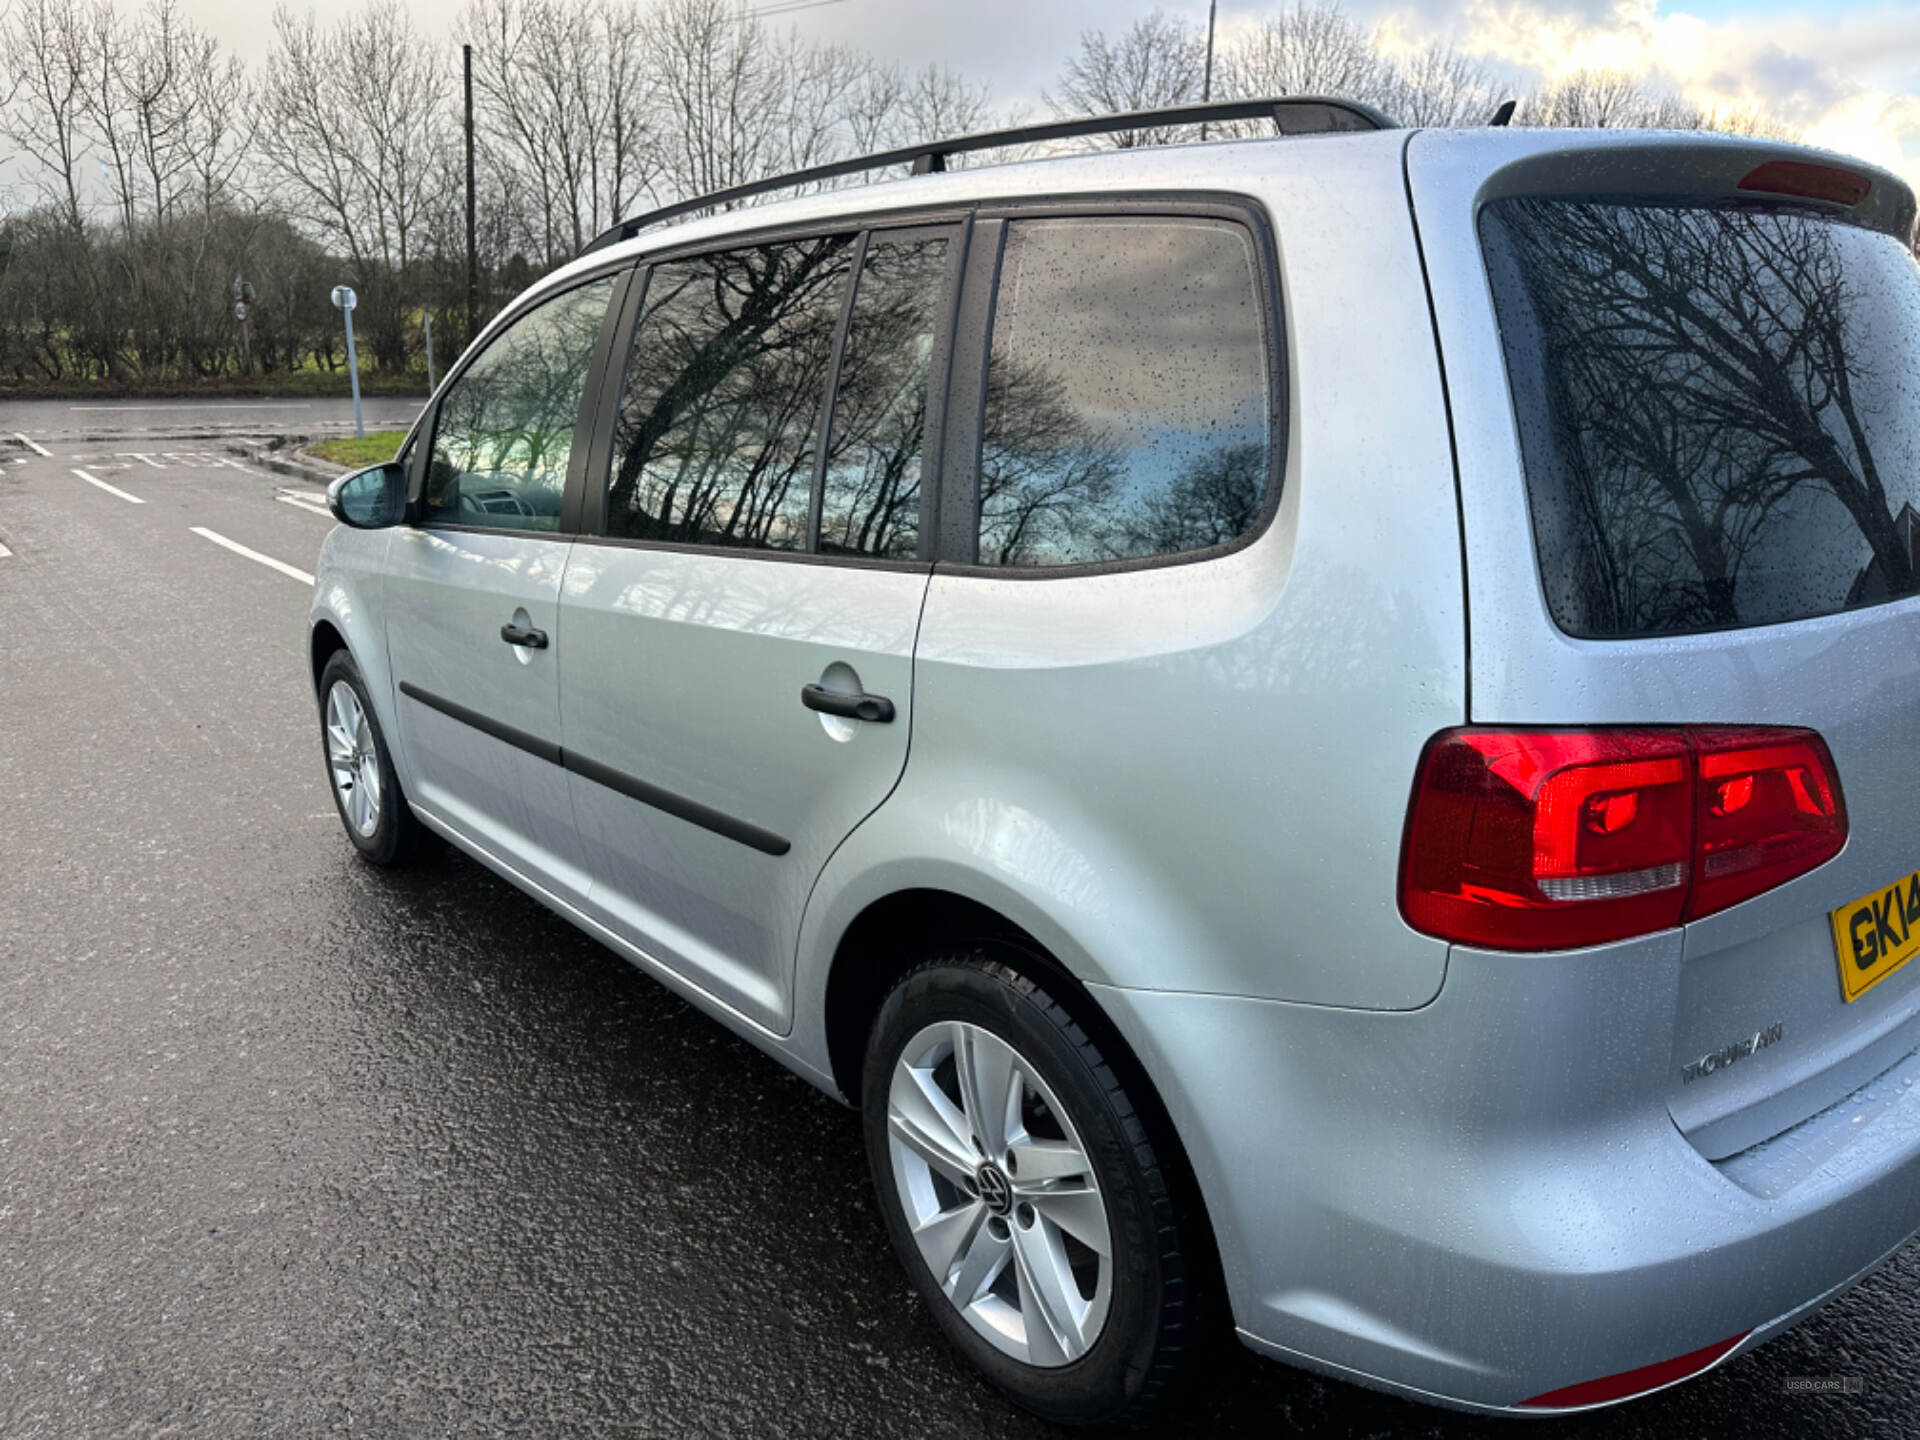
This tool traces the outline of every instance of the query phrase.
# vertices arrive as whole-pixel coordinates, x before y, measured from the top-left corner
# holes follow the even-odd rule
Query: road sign
[[[238,321],[243,321],[247,318],[248,306],[244,300],[234,302],[234,318]]]
[[[356,295],[350,286],[335,286],[332,292],[332,303],[343,312],[347,353],[347,363],[350,375],[355,412],[356,434],[363,439],[365,435],[358,375],[352,316],[356,303]]]

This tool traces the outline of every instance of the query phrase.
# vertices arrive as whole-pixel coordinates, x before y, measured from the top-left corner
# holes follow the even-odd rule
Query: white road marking
[[[140,452],[115,452],[117,458],[128,458],[137,459],[152,468],[159,469],[166,469],[165,465],[153,459],[151,455]]]
[[[32,449],[44,458],[52,458],[52,453],[24,434],[19,432],[14,432],[15,438]]]
[[[251,549],[205,527],[190,527],[192,532],[235,553],[310,585],[314,584],[314,576],[286,563]]]
[[[91,484],[130,503],[141,504],[147,503],[141,498],[131,494],[91,475],[86,470],[75,468],[71,473]]]
[[[277,500],[321,517],[332,519],[331,511],[324,506],[317,504],[293,494],[282,493],[276,496]]]
[[[4,543],[0,543],[0,558],[11,558],[13,553]]]
[[[69,409],[75,411],[167,411],[179,408],[195,410],[231,410],[313,408],[310,402],[260,402],[256,403],[235,403],[196,405],[177,407],[169,405],[70,405]]]

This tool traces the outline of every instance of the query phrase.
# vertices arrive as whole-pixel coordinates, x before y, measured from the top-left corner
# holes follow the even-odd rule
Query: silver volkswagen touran
[[[732,191],[627,222],[508,306],[445,380],[395,461],[336,481],[309,634],[325,759],[349,840],[382,866],[441,836],[861,1114],[883,1216],[901,1263],[952,1343],[1018,1402],[1057,1420],[1116,1420],[1162,1396],[1214,1316],[1266,1355],[1404,1396],[1487,1412],[1566,1412],[1647,1393],[1735,1359],[1861,1280],[1920,1228],[1920,746],[1920,290],[1909,188],[1857,161],[1762,141],[1661,133],[1397,130],[1364,108],[1328,101],[1214,107],[1207,116],[1278,135],[948,169],[958,153],[1097,129],[1091,121],[920,147]],[[912,164],[891,182],[821,189],[837,172]],[[774,183],[812,193],[739,209]]]

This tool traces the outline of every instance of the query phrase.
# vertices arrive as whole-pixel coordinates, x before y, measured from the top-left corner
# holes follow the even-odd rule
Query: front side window
[[[1581,637],[1626,638],[1788,622],[1920,592],[1920,272],[1899,239],[1818,214],[1775,207],[1638,204],[1515,197],[1489,204],[1480,223],[1520,438],[1538,559],[1549,609],[1562,630]]]
[[[607,496],[606,532],[614,537],[760,549],[807,549],[812,483],[829,366],[851,274],[852,236],[837,236],[756,246],[653,266],[635,333],[616,427]]]
[[[562,497],[591,357],[615,283],[611,277],[583,285],[536,306],[504,328],[449,386],[438,410],[424,499],[424,520],[506,529],[550,531],[559,529]]]
[[[1253,529],[1268,502],[1271,469],[1269,352],[1250,236],[1241,225],[1203,219],[1118,217],[1015,220],[1009,224],[995,304],[979,480],[978,562],[998,566],[1052,566],[1168,555],[1222,545]]]

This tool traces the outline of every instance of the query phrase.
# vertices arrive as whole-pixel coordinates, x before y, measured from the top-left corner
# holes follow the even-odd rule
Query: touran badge
[[[1701,1057],[1682,1068],[1683,1084],[1691,1084],[1694,1080],[1714,1073],[1746,1057],[1779,1041],[1783,1034],[1783,1023],[1776,1022],[1765,1029]]]

